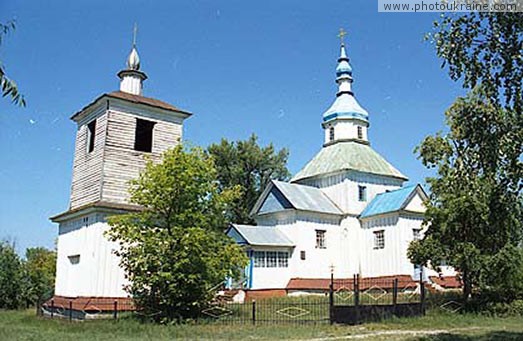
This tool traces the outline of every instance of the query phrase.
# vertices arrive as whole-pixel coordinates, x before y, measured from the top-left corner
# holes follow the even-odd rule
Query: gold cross
[[[344,38],[347,34],[347,32],[342,28],[340,28],[338,36],[340,39],[341,44],[344,45]]]
[[[137,28],[137,24],[135,22],[133,30],[133,47],[137,46],[136,45]]]

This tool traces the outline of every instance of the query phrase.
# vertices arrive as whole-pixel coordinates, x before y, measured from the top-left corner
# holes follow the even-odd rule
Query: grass
[[[279,324],[255,326],[248,324],[218,325],[214,324],[202,325],[173,325],[165,326],[139,322],[131,318],[122,319],[116,322],[112,320],[77,322],[36,317],[33,309],[24,311],[0,311],[0,340],[72,340],[76,341],[89,340],[140,340],[149,339],[160,340],[183,339],[197,340],[208,339],[235,340],[241,339],[258,340],[293,339],[317,339],[344,338],[349,339],[355,336],[367,334],[369,340],[523,340],[523,317],[493,318],[471,314],[452,314],[432,310],[425,317],[417,318],[394,319],[378,323],[372,323],[358,326],[326,325],[307,324],[303,325]]]

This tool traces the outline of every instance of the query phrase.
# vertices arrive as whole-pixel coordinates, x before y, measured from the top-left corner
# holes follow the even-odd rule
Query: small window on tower
[[[366,186],[358,186],[358,195],[359,201],[367,201],[367,194],[366,190],[367,190]]]
[[[153,129],[156,122],[153,122],[141,119],[137,119],[136,124],[134,149],[138,151],[148,152],[152,152],[153,133]]]
[[[333,141],[335,138],[335,132],[334,127],[330,127],[329,130],[329,141]]]
[[[357,129],[357,133],[358,139],[363,139],[363,130],[361,126],[358,126]]]
[[[95,140],[96,128],[96,119],[95,119],[87,125],[87,149],[88,153],[92,152],[94,149]]]

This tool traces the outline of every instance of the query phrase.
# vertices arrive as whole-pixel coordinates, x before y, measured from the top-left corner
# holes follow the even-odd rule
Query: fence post
[[[52,299],[51,302],[51,319],[55,318],[54,317],[54,299]]]
[[[423,267],[421,267],[420,272],[420,281],[419,279],[420,287],[420,309],[421,315],[425,315],[425,288],[423,280]]]
[[[394,314],[396,314],[396,309],[398,294],[398,280],[396,277],[393,281],[393,298]]]
[[[354,300],[356,312],[356,323],[361,323],[360,318],[359,299],[359,274],[355,274],[353,278],[354,299]]]
[[[113,316],[114,320],[117,320],[117,305],[118,303],[116,299],[114,302],[113,310],[114,308],[113,312]]]
[[[253,300],[252,303],[252,324],[255,325],[256,323],[256,300]]]
[[[331,325],[334,323],[333,316],[334,295],[333,297],[334,290],[334,280],[333,273],[331,273],[331,280],[329,290],[329,317],[330,323]]]
[[[72,321],[72,300],[70,300],[69,303],[69,321]]]

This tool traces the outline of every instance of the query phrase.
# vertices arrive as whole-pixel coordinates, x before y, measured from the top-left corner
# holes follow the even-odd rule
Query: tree
[[[27,286],[26,283],[26,278],[22,261],[17,254],[13,245],[5,241],[0,241],[0,309],[16,309],[25,305],[25,294]]]
[[[235,200],[230,213],[232,222],[243,224],[250,224],[254,222],[249,213],[252,208],[255,204],[261,193],[268,184],[271,179],[280,180],[289,180],[290,174],[286,166],[289,153],[286,148],[276,151],[272,143],[265,147],[261,147],[258,143],[257,136],[253,134],[249,139],[242,141],[231,142],[223,138],[219,144],[213,144],[208,147],[208,153],[214,158],[218,174],[219,185],[221,190],[235,186],[241,187],[241,195]]]
[[[523,94],[522,90],[523,80],[523,21],[520,13],[504,13],[473,12],[464,14],[445,14],[440,21],[434,23],[435,32],[427,37],[433,39],[438,57],[443,59],[443,67],[449,65],[449,74],[453,80],[462,80],[465,88],[472,89],[481,84],[488,98],[495,103],[510,107],[520,114],[523,107]]]
[[[503,287],[504,295],[503,299],[510,300],[521,294],[516,283],[523,276],[523,268],[519,268],[520,274],[504,270],[508,267],[492,266],[510,258],[511,266],[523,263],[523,255],[517,247],[522,242],[523,222],[523,200],[521,189],[523,170],[521,155],[523,148],[523,130],[514,128],[520,120],[520,114],[512,110],[501,108],[489,99],[482,88],[477,88],[464,98],[459,98],[446,113],[446,121],[450,132],[427,137],[417,149],[424,166],[437,169],[437,176],[427,179],[431,190],[424,221],[430,226],[423,240],[412,243],[409,249],[409,257],[417,264],[439,264],[444,261],[461,273],[464,299],[468,299],[474,286],[494,294],[495,288]]]
[[[25,272],[28,277],[28,285],[26,297],[29,302],[33,304],[37,304],[50,297],[53,295],[56,269],[56,252],[42,247],[36,247],[26,249],[26,259],[24,263]]]
[[[116,252],[121,258],[121,264],[130,283],[127,289],[143,312],[162,322],[177,319],[191,318],[197,316],[213,297],[216,286],[220,286],[228,276],[238,277],[247,261],[244,252],[234,241],[223,233],[227,225],[228,218],[224,213],[238,193],[237,188],[218,190],[217,175],[212,158],[199,148],[185,149],[180,145],[164,153],[161,163],[147,162],[145,169],[136,180],[130,182],[130,202],[144,207],[141,212],[122,215],[110,218],[111,229],[107,232],[110,239],[119,243],[121,248]]]
[[[6,75],[5,68],[0,61],[0,86],[2,93],[2,97],[10,96],[13,103],[21,106],[25,106],[26,104],[24,97],[19,93],[17,85],[15,81],[11,79]],[[15,21],[10,21],[5,24],[0,23],[0,47],[3,40],[3,36],[7,35],[11,31],[15,29]]]
[[[447,67],[452,80],[463,82],[463,87],[471,91],[467,97],[458,99],[446,113],[449,133],[426,137],[417,150],[424,166],[437,169],[437,176],[428,179],[432,192],[428,203],[425,222],[430,228],[422,241],[412,243],[408,254],[414,262],[438,264],[443,260],[460,272],[464,285],[463,290],[464,298],[468,299],[474,286],[491,298],[510,300],[523,293],[520,281],[523,277],[523,255],[520,247],[522,232],[522,209],[523,167],[521,154],[523,149],[523,102],[522,93],[523,71],[523,22],[519,13],[488,13],[474,12],[465,14],[445,14],[440,21],[434,23],[435,33],[431,36],[436,47],[437,55],[443,59],[442,67]]]

